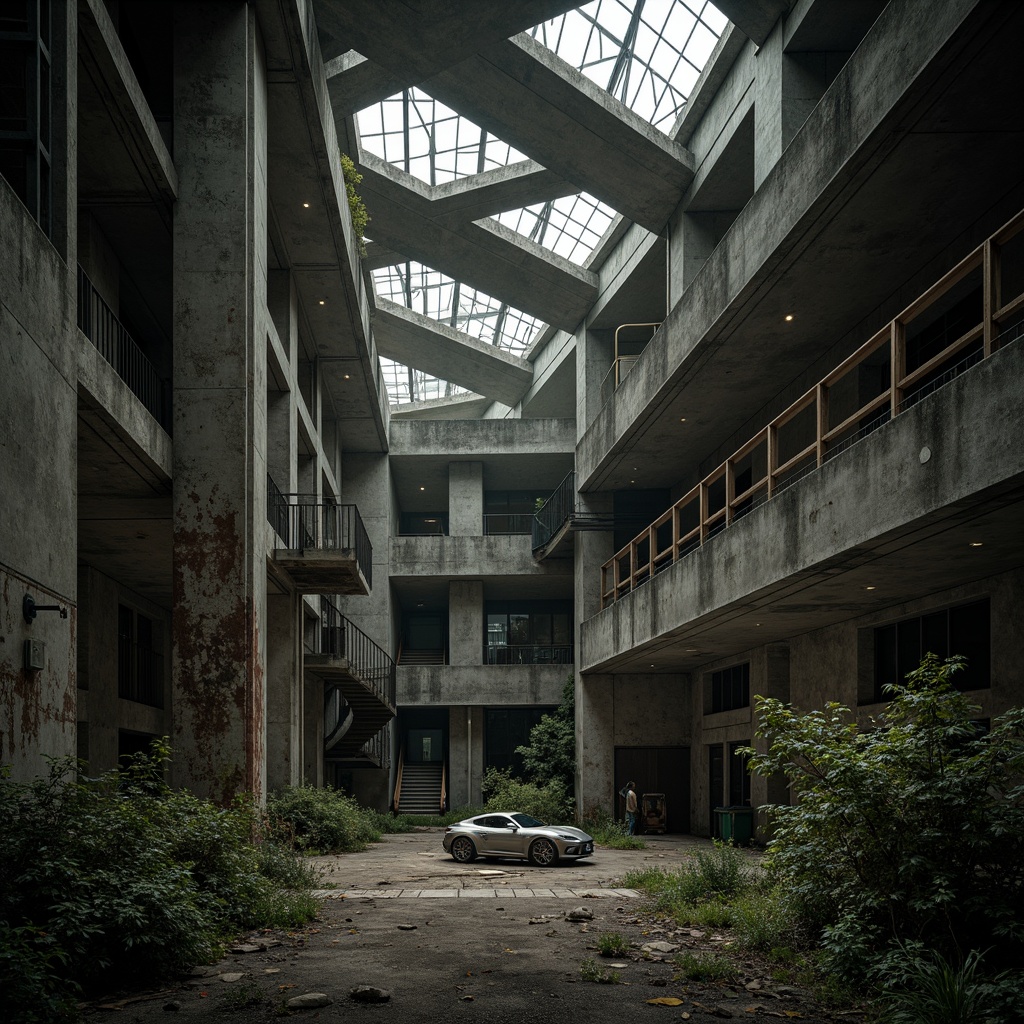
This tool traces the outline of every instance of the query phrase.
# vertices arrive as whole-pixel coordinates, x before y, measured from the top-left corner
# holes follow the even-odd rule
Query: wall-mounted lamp
[[[45,611],[54,611],[59,612],[61,618],[65,620],[68,616],[68,611],[66,607],[61,605],[37,605],[32,595],[26,594],[23,599],[23,603],[22,607],[24,620],[27,624],[31,624],[36,617],[38,612]]]

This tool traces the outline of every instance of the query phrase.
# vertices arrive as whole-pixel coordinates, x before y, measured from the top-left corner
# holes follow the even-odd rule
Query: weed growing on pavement
[[[625,824],[616,821],[606,812],[600,811],[582,821],[581,828],[592,836],[597,844],[608,848],[624,850],[637,850],[646,848],[644,841],[639,836],[629,836]]]
[[[606,971],[601,968],[595,960],[584,960],[581,964],[580,972],[582,981],[603,984],[621,984],[621,975],[616,971]]]
[[[219,997],[219,1010],[232,1012],[260,1006],[265,1002],[267,997],[255,982],[241,982],[231,987]]]
[[[598,949],[601,955],[605,957],[619,957],[624,955],[628,952],[629,946],[627,941],[620,933],[614,932],[610,932],[601,934],[598,939]]]
[[[694,981],[725,982],[734,981],[740,975],[737,967],[725,956],[711,952],[686,952],[677,956],[674,961],[686,978]]]

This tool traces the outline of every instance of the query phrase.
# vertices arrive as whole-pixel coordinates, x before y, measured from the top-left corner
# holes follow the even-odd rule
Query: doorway
[[[690,752],[688,747],[674,747],[617,747],[615,751],[615,790],[616,794],[631,780],[636,783],[638,800],[646,793],[664,793],[667,813],[666,830],[670,833],[690,833]],[[620,821],[625,815],[625,800],[616,795],[617,817]]]

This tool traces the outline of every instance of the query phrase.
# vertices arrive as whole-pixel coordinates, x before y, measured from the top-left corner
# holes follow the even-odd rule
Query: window
[[[715,713],[732,710],[749,706],[749,663],[745,663],[711,673],[711,713]]]
[[[528,744],[531,730],[540,720],[542,716],[555,709],[545,706],[522,708],[487,708],[485,718],[485,768],[509,769],[518,776],[523,770],[522,757],[516,751],[517,747]]]
[[[886,687],[904,683],[907,674],[918,667],[924,654],[933,653],[941,659],[962,654],[967,660],[965,669],[954,675],[952,681],[960,691],[990,687],[990,603],[987,599],[933,612],[875,628],[873,632],[874,648],[873,703],[887,700]]]
[[[530,534],[532,530],[534,515],[538,499],[545,500],[547,495],[539,495],[532,491],[486,491],[484,498],[484,535]]]
[[[569,602],[537,601],[514,604],[489,602],[486,607],[485,664],[573,664],[572,611]]]
[[[162,657],[153,641],[159,632],[154,621],[124,605],[119,605],[118,614],[118,693],[119,697],[159,708],[163,708],[163,686]]]
[[[4,177],[44,230],[49,234],[51,225],[51,188],[50,184],[51,146],[50,0],[17,0],[0,5],[0,176]]]
[[[740,740],[729,744],[729,803],[733,806],[749,806],[751,798],[750,787],[750,776],[747,768],[748,756],[739,752],[749,746],[749,740]]]

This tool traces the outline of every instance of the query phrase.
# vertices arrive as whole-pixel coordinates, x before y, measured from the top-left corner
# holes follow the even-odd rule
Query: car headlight
[[[578,837],[570,835],[562,834],[558,834],[558,838],[571,843],[579,843],[580,841]]]

